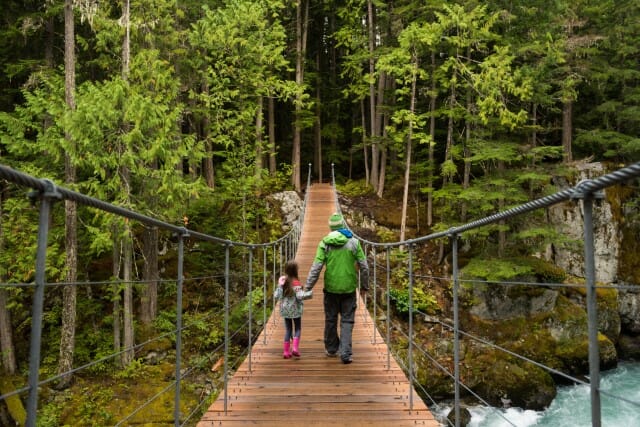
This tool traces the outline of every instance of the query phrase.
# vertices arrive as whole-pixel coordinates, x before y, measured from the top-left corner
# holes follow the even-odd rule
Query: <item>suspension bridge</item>
[[[299,262],[301,279],[306,277],[319,241],[328,231],[327,220],[331,213],[340,210],[335,184],[311,184],[309,173],[304,204],[300,217],[287,234],[276,242],[257,244],[230,241],[162,221],[58,186],[48,179],[39,179],[0,164],[0,178],[17,185],[33,189],[31,197],[39,211],[39,218],[34,281],[29,283],[0,283],[0,290],[21,287],[30,289],[32,311],[27,384],[0,395],[0,403],[18,398],[25,401],[26,426],[35,427],[41,404],[41,389],[56,380],[119,357],[120,351],[47,378],[40,378],[42,325],[45,307],[45,289],[55,286],[74,286],[78,284],[46,282],[46,267],[49,226],[54,203],[67,200],[151,226],[172,234],[177,242],[175,290],[175,379],[154,395],[137,397],[137,407],[128,414],[107,422],[94,421],[93,425],[144,425],[155,415],[148,409],[153,402],[173,392],[173,419],[163,425],[187,426],[266,425],[347,425],[352,426],[461,425],[461,393],[489,407],[490,403],[460,379],[460,337],[508,354],[574,383],[588,386],[591,406],[591,426],[602,426],[601,395],[640,408],[640,403],[600,387],[600,364],[593,224],[594,204],[606,187],[633,182],[640,176],[640,162],[598,178],[583,181],[574,187],[454,228],[403,242],[379,243],[362,240],[370,261],[372,301],[360,301],[353,336],[354,360],[352,364],[343,365],[339,359],[325,356],[323,340],[322,278],[314,289],[314,298],[305,302],[302,329],[301,358],[286,360],[282,358],[283,325],[274,304],[268,317],[268,298],[286,260],[294,258]],[[581,203],[584,223],[584,283],[574,285],[546,283],[534,284],[541,287],[574,286],[585,291],[589,368],[588,377],[578,378],[496,345],[487,339],[462,330],[460,326],[458,239],[463,232],[493,224],[567,201]],[[202,368],[183,361],[182,332],[192,326],[183,322],[184,243],[188,240],[209,242],[220,249],[224,260],[224,308],[219,317],[223,318],[224,342],[211,353],[222,356],[224,370],[213,402],[204,394],[196,405],[186,408],[181,390],[187,377]],[[447,330],[453,344],[450,356],[452,370],[442,365],[415,339],[414,313],[423,315],[413,308],[414,265],[413,252],[417,246],[438,239],[447,239],[451,248],[452,321],[438,320],[443,330]],[[406,331],[393,324],[398,336],[404,337],[406,349],[401,355],[391,353],[389,285],[391,271],[389,259],[390,250],[400,248],[407,253],[406,262],[400,267],[407,283],[409,316]],[[261,278],[264,298],[261,323],[255,320],[261,316],[249,305],[248,320],[240,326],[249,338],[244,355],[232,355],[230,351],[231,338],[240,334],[240,330],[230,330],[230,286],[248,282],[249,297]],[[414,357],[433,360],[433,369],[443,371],[451,378],[453,394],[452,418],[436,420],[429,408],[438,408],[438,404],[418,381]],[[232,256],[248,261],[243,271],[230,271]],[[375,300],[378,294],[387,295],[386,305]],[[376,328],[386,322],[385,336]],[[383,318],[379,317],[379,308],[388,310]],[[133,350],[140,350],[146,343],[135,344]],[[106,284],[81,282],[85,286]],[[163,334],[148,341],[165,339]],[[506,419],[505,425],[516,425]]]
[[[353,333],[354,363],[343,365],[338,357],[330,358],[325,355],[323,340],[324,317],[322,299],[322,276],[314,290],[314,299],[305,301],[302,322],[301,358],[284,360],[282,354],[284,327],[277,310],[272,313],[272,319],[257,340],[251,354],[229,381],[227,396],[221,395],[198,423],[198,427],[245,425],[291,425],[406,426],[413,425],[440,426],[425,404],[416,394],[409,380],[393,358],[387,358],[388,352],[381,336],[374,340],[374,334],[378,334],[363,303],[359,304]],[[300,277],[304,280],[312,263],[318,242],[328,233],[328,218],[335,210],[335,200],[332,187],[327,184],[313,184],[308,191],[308,201],[298,248],[295,258],[300,267]]]

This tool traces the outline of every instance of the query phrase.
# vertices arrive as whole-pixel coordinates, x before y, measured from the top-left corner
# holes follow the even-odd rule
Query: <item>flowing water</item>
[[[576,386],[562,386],[558,388],[557,396],[546,410],[542,411],[523,410],[518,408],[500,409],[477,406],[468,408],[473,416],[469,427],[592,427],[591,417],[590,392],[589,386],[579,385]],[[601,427],[640,427],[640,363],[623,362],[615,369],[602,372],[600,386],[603,391],[635,403],[630,403],[601,393]]]

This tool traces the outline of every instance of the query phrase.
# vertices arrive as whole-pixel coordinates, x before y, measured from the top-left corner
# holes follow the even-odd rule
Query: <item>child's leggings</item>
[[[285,328],[285,335],[284,340],[285,342],[290,341],[292,337],[295,338],[300,338],[301,334],[301,316],[296,318],[284,318]],[[295,326],[295,332],[293,331]]]

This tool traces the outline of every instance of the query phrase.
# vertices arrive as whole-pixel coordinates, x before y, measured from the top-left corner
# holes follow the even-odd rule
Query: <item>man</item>
[[[306,290],[311,290],[316,283],[324,265],[327,267],[324,276],[324,305],[325,319],[324,342],[326,355],[333,358],[339,354],[343,363],[348,364],[352,362],[352,332],[355,319],[355,311],[357,306],[358,270],[355,265],[359,266],[360,275],[360,292],[368,292],[369,271],[366,257],[360,243],[346,227],[342,215],[335,213],[329,219],[329,227],[331,232],[322,239],[317,248],[315,257],[306,281]],[[340,317],[340,337],[337,330],[338,317]]]

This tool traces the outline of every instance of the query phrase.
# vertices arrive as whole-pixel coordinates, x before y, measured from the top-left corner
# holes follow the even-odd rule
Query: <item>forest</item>
[[[313,182],[328,182],[333,167],[338,183],[381,200],[396,199],[400,218],[394,241],[445,229],[554,192],[555,176],[571,176],[575,162],[600,161],[614,169],[640,160],[640,3],[634,0],[498,0],[494,1],[334,0],[117,0],[4,0],[0,17],[0,163],[111,203],[225,239],[261,243],[279,237],[279,227],[263,198],[282,189],[303,193],[309,166]],[[156,229],[142,229],[81,209],[69,200],[62,206],[64,221],[55,221],[47,281],[71,283],[102,279],[158,281],[160,275],[158,253],[163,243]],[[37,215],[19,187],[4,182],[0,184],[0,283],[32,282]],[[94,303],[72,285],[52,297],[50,323],[61,324],[64,332],[48,337],[46,360],[52,371],[70,369],[94,342],[76,332],[78,311]],[[0,288],[0,370],[8,376],[24,373],[27,347],[18,340],[29,320],[28,294],[20,288]],[[483,240],[480,250],[501,255],[534,253],[558,235],[542,218],[523,224],[497,224]],[[133,321],[149,326],[163,316],[156,287],[145,287],[143,292],[127,286],[107,298],[121,303],[123,348],[131,348]],[[134,353],[124,351],[120,367],[136,362]],[[63,379],[60,388],[69,387],[72,376]],[[107,338],[97,346],[114,346]],[[518,231],[506,238],[506,229]]]

